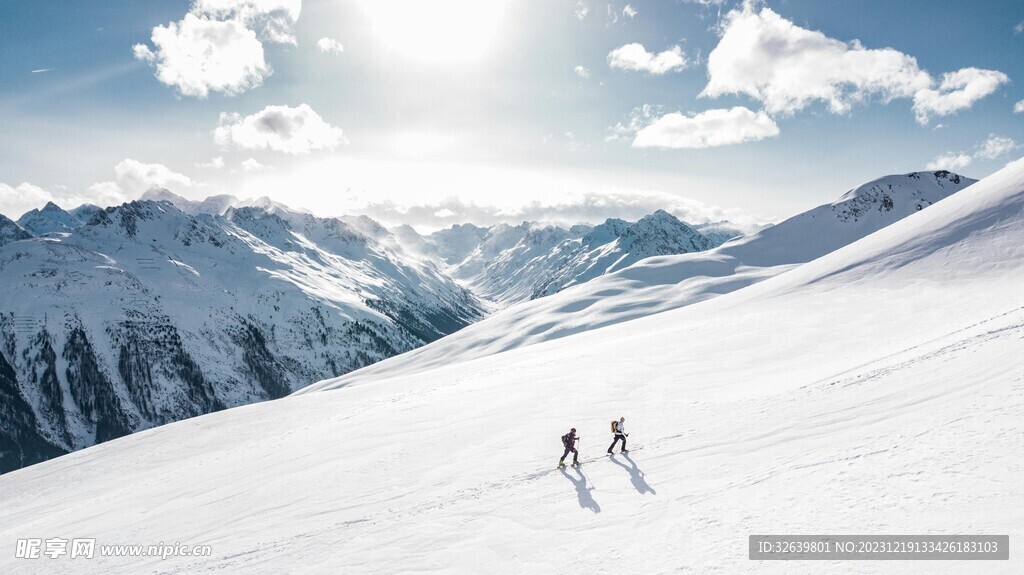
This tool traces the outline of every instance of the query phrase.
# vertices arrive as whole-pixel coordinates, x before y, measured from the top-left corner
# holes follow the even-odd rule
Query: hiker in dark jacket
[[[621,417],[618,422],[612,421],[612,431],[614,435],[613,443],[611,445],[608,449],[607,453],[611,454],[617,443],[621,440],[622,442],[622,447],[621,452],[627,452],[626,445],[626,437],[629,435],[625,432],[624,425],[624,417]]]
[[[578,456],[578,452],[574,445],[579,439],[576,435],[576,429],[572,428],[567,434],[562,436],[562,440],[565,450],[559,462],[559,467],[565,466],[564,461],[570,452],[574,454],[572,465],[579,465]]]

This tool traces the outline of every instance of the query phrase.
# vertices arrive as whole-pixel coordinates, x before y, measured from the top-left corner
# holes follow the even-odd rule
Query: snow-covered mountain
[[[701,303],[512,351],[451,363],[414,375],[379,371],[376,378],[349,377],[347,385],[217,413],[126,437],[0,477],[0,544],[11,547],[28,533],[62,538],[85,532],[100,545],[170,541],[212,545],[211,557],[99,557],[88,561],[48,560],[53,573],[221,572],[409,572],[580,573],[755,572],[848,573],[848,562],[750,562],[746,536],[759,533],[1018,533],[1024,524],[1022,399],[1024,311],[1019,279],[1024,266],[1024,161],[969,188],[827,255],[759,283]],[[561,433],[578,428],[584,466],[557,470]],[[625,415],[631,454],[606,457],[608,421]],[[857,562],[860,572],[919,573],[914,561]],[[1011,560],[985,562],[987,573],[1020,573],[1021,558],[1011,553]],[[0,555],[0,570],[15,573],[26,564],[11,553]],[[940,573],[964,569],[960,562],[932,562]],[[815,216],[834,220],[852,213],[841,208]],[[766,248],[766,261],[780,261]]]
[[[307,212],[283,205],[265,197],[254,199],[243,199],[227,194],[214,195],[200,201],[187,199],[164,188],[155,187],[145,192],[140,199],[144,201],[162,201],[170,203],[183,212],[190,215],[207,215],[218,216],[226,214],[230,208],[256,207],[271,210],[275,209],[288,213],[307,213]]]
[[[502,305],[539,298],[618,270],[651,256],[688,253],[710,249],[717,244],[694,228],[661,209],[634,223],[612,218],[595,227],[579,225],[570,228],[527,222],[514,226],[501,223],[486,229],[464,224],[421,237],[409,228],[396,229],[395,236],[411,250],[434,256],[449,266],[449,273],[476,294]]]
[[[32,238],[32,234],[23,228],[14,221],[1,214],[0,215],[0,247],[12,242]]]
[[[551,340],[697,303],[763,281],[836,250],[919,211],[975,183],[973,179],[943,171],[887,176],[851,189],[835,201],[810,210],[748,236],[744,236],[707,251],[649,258],[628,267],[544,298],[514,305],[445,339],[353,374],[353,378],[375,378],[381,373],[410,373]]]
[[[84,204],[78,207],[67,211],[68,213],[83,224],[88,223],[95,214],[104,210],[101,207],[90,204]]]
[[[53,454],[81,448],[131,432],[229,407],[280,397],[314,381],[347,372],[432,341],[480,319],[483,309],[477,299],[432,265],[389,250],[336,219],[323,219],[279,208],[229,207],[223,215],[187,214],[167,202],[141,201],[103,210],[72,232],[7,244],[0,251],[0,411],[7,414],[0,425],[0,470],[11,470]]]
[[[710,240],[715,247],[728,241],[744,235],[750,235],[771,226],[771,224],[760,225],[740,226],[728,221],[720,221],[692,226],[698,231]]]
[[[500,306],[530,299],[536,299],[628,266],[646,257],[694,252],[709,249],[744,233],[742,229],[728,222],[690,226],[661,209],[637,222],[610,219],[598,226],[579,225],[568,228],[535,222],[524,222],[518,225],[499,224],[489,227],[461,224],[423,236],[408,225],[388,229],[367,216],[343,216],[340,221],[391,250],[434,263],[476,295]],[[143,199],[169,202],[188,214],[222,215],[231,208],[254,207],[285,213],[302,213],[265,198],[244,200],[228,195],[213,196],[201,201],[188,200],[165,189],[156,188],[145,193]],[[706,229],[710,236],[700,233],[698,227]]]
[[[52,202],[48,202],[43,208],[31,210],[20,217],[18,223],[21,227],[36,235],[42,235],[53,232],[70,232],[76,229],[88,221],[66,211]]]
[[[0,333],[5,338],[4,359],[14,376],[3,401],[16,416],[1,432],[28,445],[49,446],[5,461],[4,470],[144,428],[232,406],[285,395],[313,381],[345,373],[433,341],[480,319],[491,306],[476,296],[504,302],[534,298],[572,286],[573,296],[556,295],[517,306],[483,323],[379,367],[383,370],[414,370],[509,349],[688,304],[764,279],[870,233],[972,182],[948,173],[892,176],[855,189],[836,202],[708,252],[712,240],[661,210],[633,224],[620,220],[568,229],[529,223],[482,228],[464,224],[423,237],[408,227],[389,230],[367,217],[318,218],[264,199],[242,201],[226,195],[195,203],[160,189],[146,193],[148,200],[106,210],[85,206],[76,211],[92,214],[89,225],[72,227],[79,216],[52,205],[24,217],[59,233],[0,251]],[[32,237],[12,221],[0,226],[12,240]],[[812,245],[799,247],[806,238],[817,238]],[[664,253],[685,255],[642,259]],[[373,377],[372,368],[357,377]]]

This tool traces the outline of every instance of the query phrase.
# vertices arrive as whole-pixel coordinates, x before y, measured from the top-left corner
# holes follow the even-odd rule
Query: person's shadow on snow
[[[624,459],[629,462],[629,465],[622,463],[616,459],[615,455],[610,457],[612,462],[626,470],[630,475],[631,481],[635,489],[641,494],[651,493],[652,495],[656,495],[656,491],[648,484],[645,478],[645,474],[637,467],[635,463],[628,454],[620,454]]]
[[[601,509],[599,505],[589,492],[594,491],[595,487],[588,487],[586,478],[579,466],[573,468],[580,477],[578,480],[568,473],[564,467],[558,468],[564,476],[572,482],[576,490],[580,508],[589,509],[595,513],[600,513]]]

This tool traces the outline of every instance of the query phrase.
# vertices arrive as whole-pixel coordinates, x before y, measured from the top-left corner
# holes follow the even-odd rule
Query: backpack
[[[611,430],[614,434],[618,432],[618,421],[614,419],[611,423]]]
[[[566,434],[562,436],[563,447],[570,447],[570,438],[569,434]]]

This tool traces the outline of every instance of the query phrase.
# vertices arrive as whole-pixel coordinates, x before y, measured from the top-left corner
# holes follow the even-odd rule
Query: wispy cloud
[[[577,19],[581,20],[585,19],[589,12],[589,7],[586,2],[582,0],[578,0],[575,5],[574,10]]]
[[[44,69],[39,69],[31,70],[31,74],[36,74],[48,72],[53,70],[53,68],[42,68]]]
[[[574,71],[579,78],[587,79],[590,77],[591,73],[589,69],[581,65],[577,65],[574,69]]]
[[[995,160],[1005,156],[1021,148],[1012,138],[990,134],[987,139],[976,146],[973,153],[963,152],[948,152],[938,156],[926,165],[926,169],[933,170],[945,169],[950,170],[958,170],[969,166],[976,160]]]
[[[926,170],[947,170],[954,171],[962,169],[970,165],[973,161],[972,155],[964,153],[953,153],[951,152],[938,156],[926,165]]]
[[[1008,137],[998,136],[994,134],[990,134],[988,138],[978,146],[975,152],[975,158],[993,160],[999,158],[1016,150],[1020,147],[1014,140]]]
[[[606,9],[607,17],[608,24],[617,24],[619,17],[618,11],[614,9],[612,5],[608,4]]]

